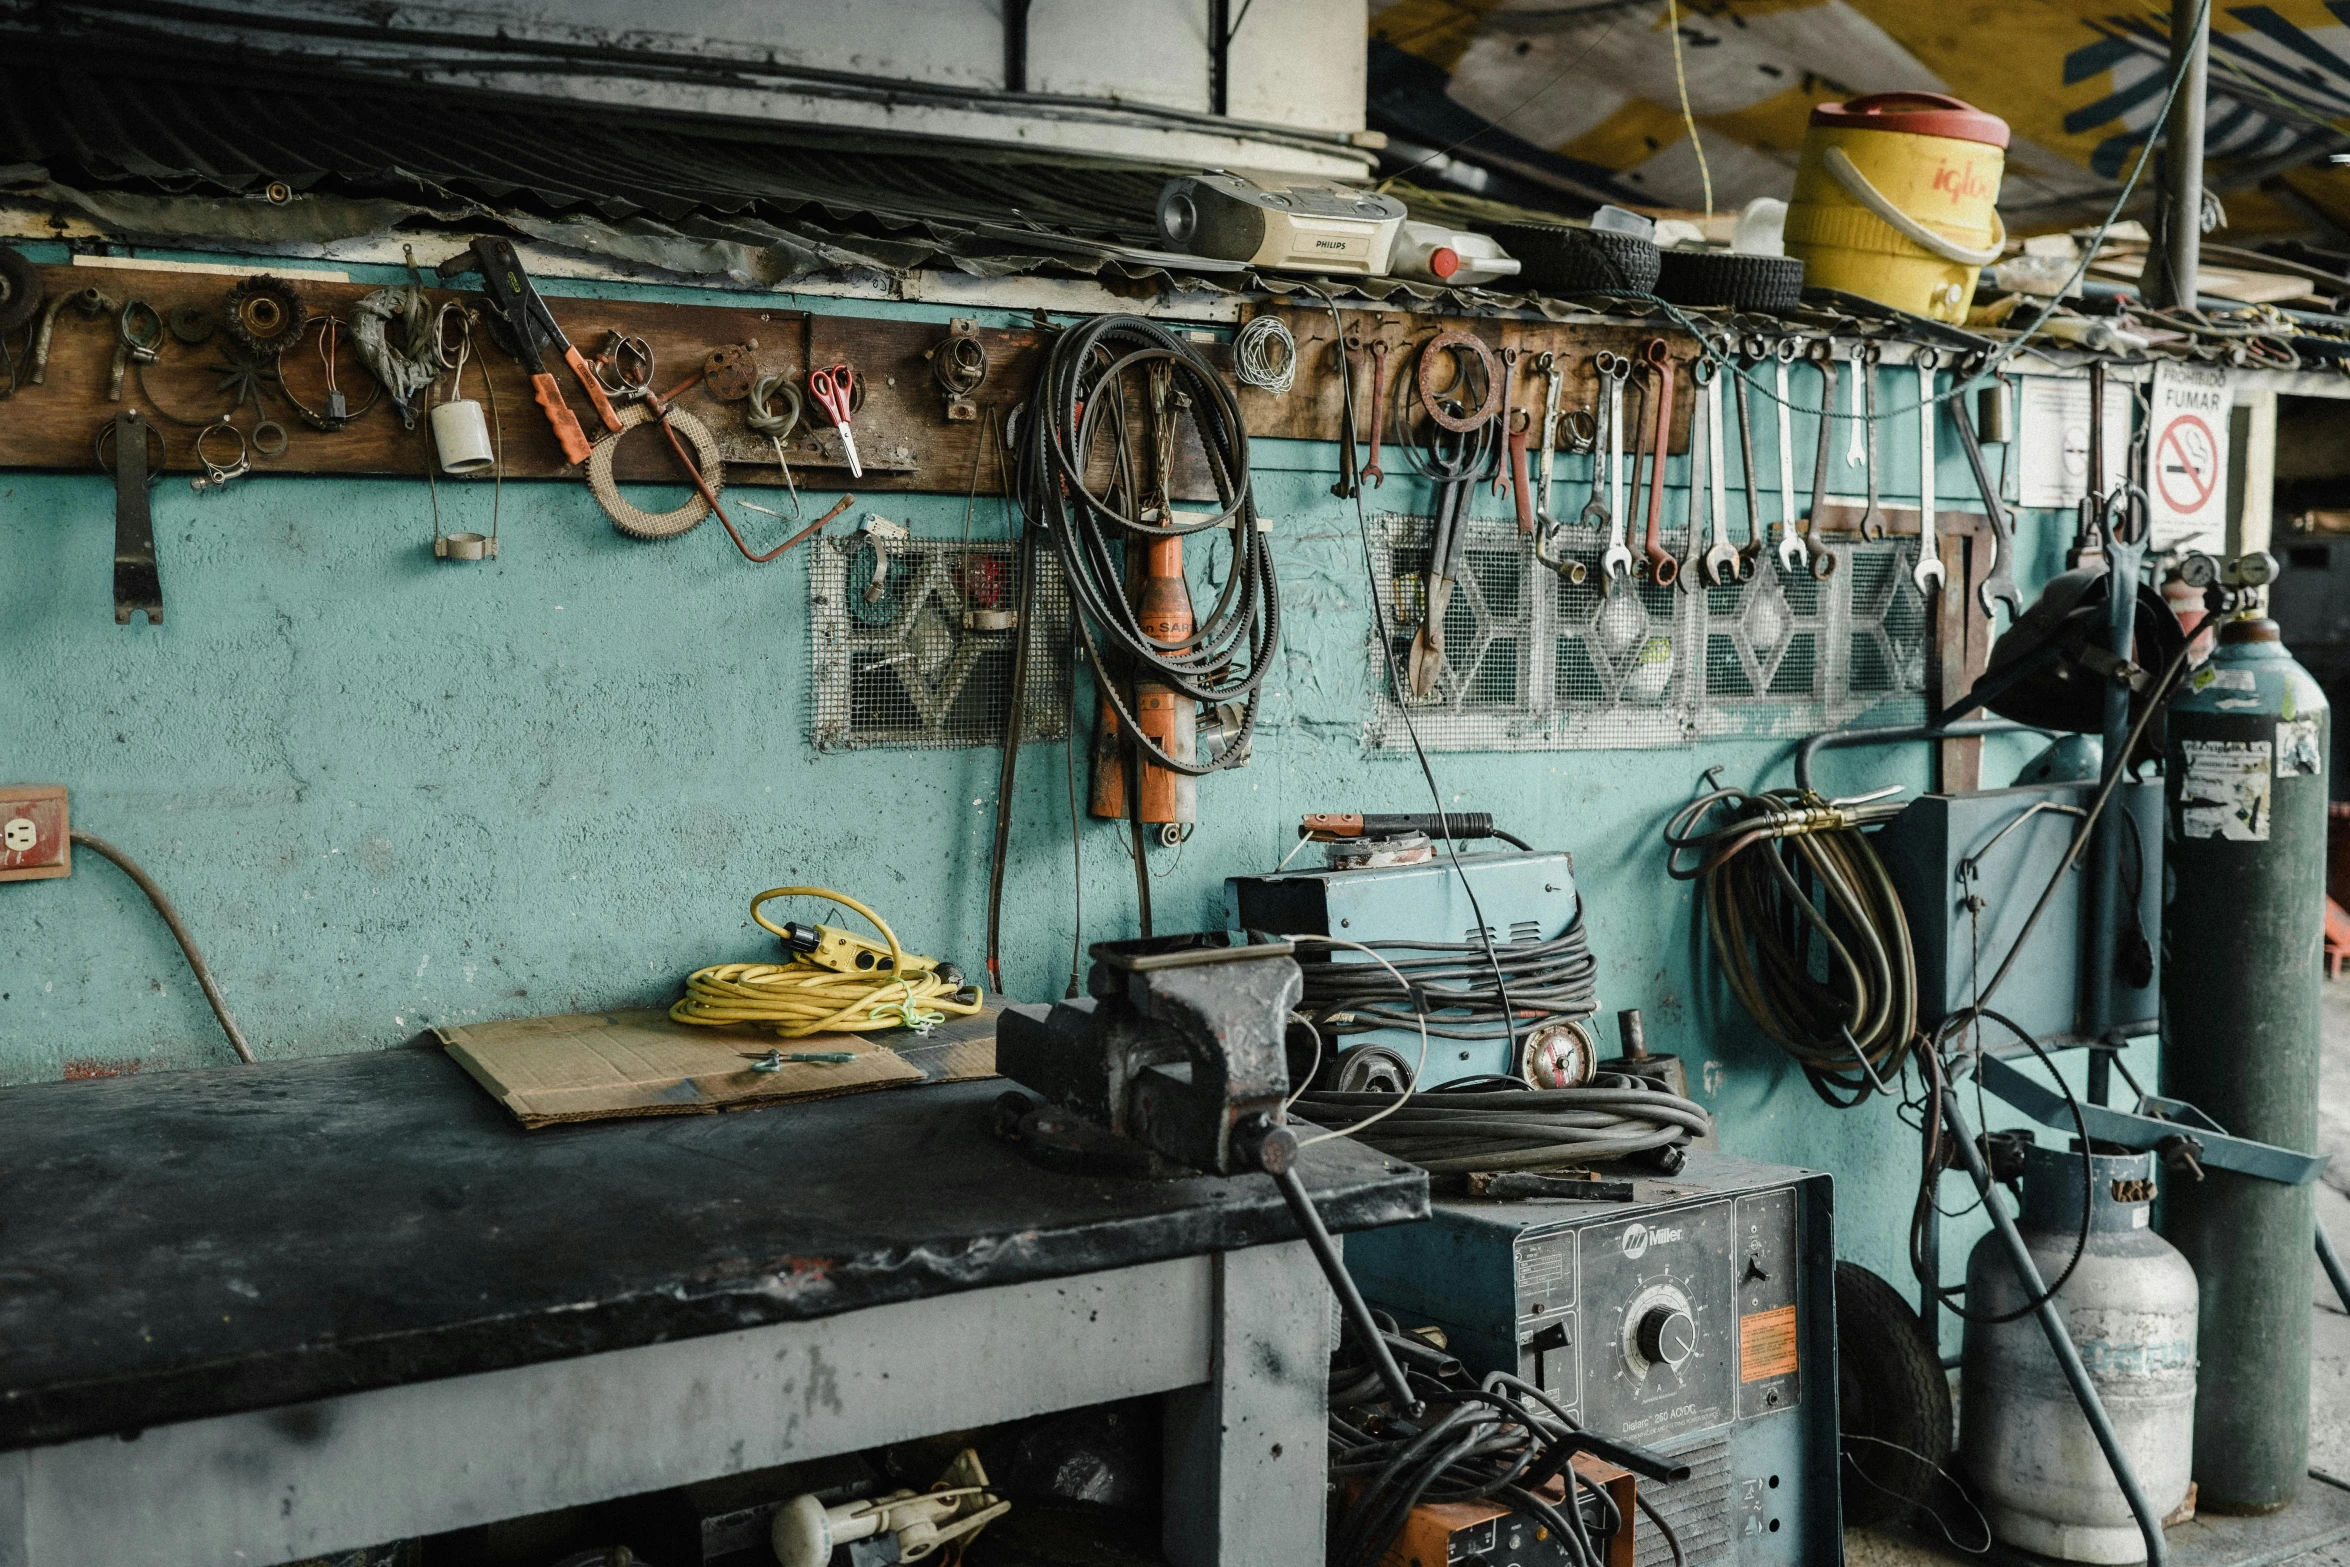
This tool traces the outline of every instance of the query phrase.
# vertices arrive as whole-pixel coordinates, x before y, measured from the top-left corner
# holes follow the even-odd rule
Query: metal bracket
[[[2078,1106],[2089,1137],[2141,1150],[2154,1149],[2185,1132],[2200,1146],[2194,1155],[2200,1164],[2286,1185],[2307,1185],[2318,1179],[2330,1162],[2331,1155],[2307,1153],[2231,1136],[2212,1127],[2208,1116],[2182,1101],[2145,1094],[2134,1114],[2083,1100]],[[2073,1130],[2072,1117],[2061,1094],[2036,1082],[2005,1061],[1984,1054],[1977,1070],[1982,1087],[2035,1121],[2057,1130]]]
[[[163,624],[164,608],[149,501],[150,478],[147,457],[150,426],[136,408],[117,413],[112,424],[115,451],[116,529],[113,582],[114,614],[118,626],[143,613],[150,625]]]

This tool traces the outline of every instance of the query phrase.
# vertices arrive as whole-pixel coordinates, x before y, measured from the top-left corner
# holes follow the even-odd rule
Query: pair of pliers
[[[505,337],[532,380],[535,400],[540,404],[569,462],[585,463],[591,447],[546,362],[550,355],[567,363],[586,392],[606,430],[617,433],[624,428],[617,411],[587,361],[569,341],[536,290],[510,242],[494,238],[476,238],[468,251],[436,268],[442,279],[477,271],[481,275],[485,296],[503,327]]]

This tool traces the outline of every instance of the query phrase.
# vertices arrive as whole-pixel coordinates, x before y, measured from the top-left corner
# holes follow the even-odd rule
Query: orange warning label
[[[1741,1382],[1749,1383],[1794,1374],[1799,1364],[1796,1306],[1792,1304],[1740,1317]]]

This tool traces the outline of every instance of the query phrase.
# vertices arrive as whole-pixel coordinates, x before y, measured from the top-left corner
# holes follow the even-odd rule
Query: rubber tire
[[[1947,1376],[1922,1320],[1888,1281],[1855,1263],[1839,1259],[1835,1269],[1835,1321],[1838,1350],[1839,1408],[1843,1511],[1847,1526],[1897,1521],[1918,1506],[1936,1482],[1935,1468],[1950,1469],[1953,1440],[1953,1412]],[[1895,1444],[1929,1461],[1925,1464],[1889,1445]]]
[[[1636,236],[1561,224],[1504,223],[1493,225],[1490,232],[1521,265],[1518,283],[1539,293],[1563,296],[1605,291],[1652,292],[1656,286],[1660,254],[1654,243]]]
[[[1695,307],[1729,307],[1744,311],[1784,314],[1792,311],[1800,304],[1804,269],[1798,258],[1741,255],[1725,251],[1676,249],[1662,252],[1657,293],[1672,303]]]
[[[0,246],[0,332],[13,331],[31,322],[41,309],[44,291],[40,274],[22,253],[10,247]]]

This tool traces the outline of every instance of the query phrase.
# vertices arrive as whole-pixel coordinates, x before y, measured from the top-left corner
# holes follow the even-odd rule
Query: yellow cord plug
[[[905,952],[891,928],[873,910],[845,894],[819,887],[791,886],[765,890],[750,902],[756,923],[794,946],[798,954],[787,964],[719,964],[699,969],[686,980],[685,995],[671,1008],[670,1017],[682,1023],[710,1026],[769,1024],[787,1040],[824,1032],[863,1032],[899,1026],[924,1033],[949,1016],[971,1016],[982,1010],[982,990],[942,973],[935,959]],[[884,938],[886,947],[833,927],[771,923],[760,911],[765,903],[786,896],[811,896],[831,900],[867,919]],[[857,968],[860,953],[872,966]]]

